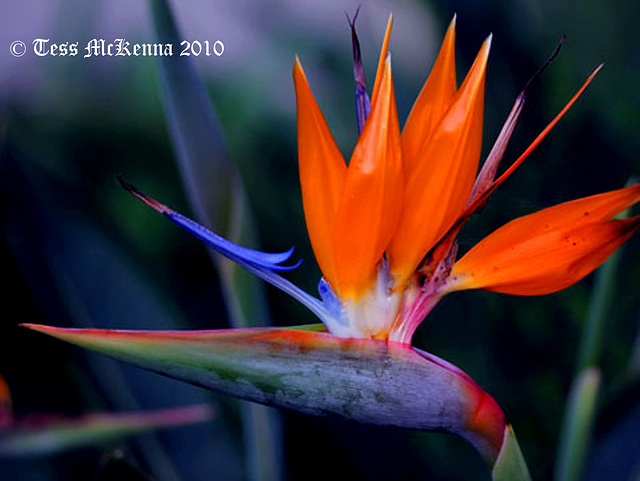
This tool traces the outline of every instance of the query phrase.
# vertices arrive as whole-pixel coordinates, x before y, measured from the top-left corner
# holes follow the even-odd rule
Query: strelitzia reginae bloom
[[[303,206],[311,243],[323,276],[319,283],[319,299],[295,287],[280,273],[298,267],[289,263],[293,252],[265,253],[235,245],[121,181],[123,186],[142,201],[219,252],[304,303],[324,325],[284,329],[266,328],[214,331],[166,332],[80,330],[33,326],[29,327],[165,374],[249,400],[314,414],[346,418],[368,423],[453,432],[469,440],[496,469],[511,435],[501,408],[469,376],[451,364],[411,346],[413,332],[442,297],[457,290],[480,289],[519,295],[550,294],[573,284],[595,269],[639,227],[640,219],[615,220],[613,216],[640,200],[639,185],[562,204],[515,220],[494,232],[458,259],[455,238],[469,217],[484,205],[489,195],[517,168],[574,103],[597,72],[598,68],[546,129],[514,163],[496,178],[499,164],[523,106],[524,92],[519,96],[480,172],[485,76],[492,37],[487,38],[461,85],[457,86],[454,53],[455,17],[447,32],[439,55],[401,132],[397,115],[389,50],[391,17],[384,38],[371,99],[367,95],[356,33],[353,29],[359,138],[347,165],[315,100],[300,62],[296,57],[293,73],[297,105],[299,160]]]
[[[494,180],[499,163],[522,106],[523,98],[519,99],[483,169],[477,176],[481,148],[485,74],[491,41],[491,36],[483,44],[461,87],[457,88],[454,53],[455,19],[449,28],[437,60],[401,132],[397,120],[390,59],[387,54],[388,30],[382,50],[369,114],[347,167],[313,98],[300,62],[296,61],[294,75],[298,105],[298,126],[300,173],[305,214],[312,245],[324,276],[319,289],[326,305],[333,306],[330,318],[323,320],[331,332],[342,337],[361,337],[410,343],[413,332],[440,298],[453,291],[478,288],[513,294],[532,295],[553,293],[578,281],[605,260],[638,226],[638,219],[610,220],[614,215],[639,200],[640,186],[636,186],[564,204],[513,221],[487,237],[456,262],[455,236],[472,213],[484,204],[488,196],[540,141],[540,137],[500,179]]]

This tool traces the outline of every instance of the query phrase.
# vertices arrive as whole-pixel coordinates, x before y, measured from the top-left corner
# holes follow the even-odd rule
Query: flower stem
[[[581,479],[584,468],[584,463],[591,439],[596,403],[601,377],[600,370],[595,368],[586,368],[575,379],[567,402],[561,436],[561,440],[554,478],[557,481],[577,481]]]
[[[566,405],[554,478],[558,481],[572,481],[581,479],[595,419],[595,408],[601,380],[601,374],[598,368],[601,355],[605,325],[612,303],[615,290],[617,269],[620,262],[621,252],[618,250],[598,269],[585,323],[579,350],[576,375],[572,385]],[[629,218],[629,209],[620,214],[617,218]]]

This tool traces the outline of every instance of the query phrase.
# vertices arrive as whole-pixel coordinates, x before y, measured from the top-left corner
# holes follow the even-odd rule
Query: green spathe
[[[131,331],[84,329],[63,329],[44,326],[25,325],[30,328],[71,343],[109,355],[168,376],[254,402],[287,408],[309,414],[348,419],[370,424],[455,433],[470,441],[492,465],[502,446],[504,432],[504,417],[496,402],[468,376],[454,366],[432,355],[403,344],[363,339],[343,339],[316,330],[263,328],[207,331]]]

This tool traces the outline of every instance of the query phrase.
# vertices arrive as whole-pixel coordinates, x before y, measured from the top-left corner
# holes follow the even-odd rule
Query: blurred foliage
[[[4,313],[0,325],[0,370],[12,387],[18,416],[45,409],[71,415],[90,409],[120,407],[135,400],[137,407],[163,406],[177,398],[211,398],[207,392],[84,353],[17,328],[19,321],[68,326],[80,321],[102,327],[217,328],[229,326],[215,274],[204,246],[141,206],[115,185],[114,178],[120,171],[143,190],[184,213],[189,213],[166,127],[155,63],[152,58],[11,58],[6,53],[0,62],[32,73],[32,82],[0,91],[0,192],[3,208],[0,215]],[[559,202],[623,186],[631,175],[640,174],[640,91],[640,31],[636,29],[640,6],[628,0],[481,2],[462,0],[426,2],[410,6],[440,30],[429,34],[439,39],[454,12],[458,14],[458,65],[461,79],[486,34],[495,33],[487,80],[485,146],[487,151],[519,90],[563,34],[568,34],[564,51],[532,89],[505,161],[515,158],[555,114],[596,64],[606,62],[606,67],[573,110],[461,234],[461,250],[510,219]],[[260,46],[235,57],[236,46],[227,42],[223,58],[198,58],[206,73],[210,93],[233,157],[239,164],[264,250],[282,250],[294,244],[305,263],[288,277],[312,293],[320,276],[306,236],[298,183],[293,86],[288,76],[295,53],[302,55],[311,83],[344,152],[350,152],[356,135],[348,26],[342,11],[353,11],[354,3],[330,1],[331,23],[344,27],[342,36],[307,31],[314,9],[305,17],[290,3],[282,2],[277,23],[254,2],[220,7],[218,16],[233,15],[231,27],[259,35]],[[497,399],[515,428],[534,480],[551,478],[564,406],[571,382],[592,281],[588,279],[561,293],[539,298],[519,298],[481,292],[460,293],[445,299],[418,331],[414,344],[460,366]],[[443,435],[392,430],[284,413],[284,437],[288,479],[306,479],[311,465],[316,476],[362,479],[489,479],[489,474],[477,454],[460,439]],[[640,392],[636,379],[625,376],[639,322],[640,239],[636,236],[624,247],[611,319],[603,339],[601,400],[591,458],[598,469],[587,469],[589,479],[628,479],[637,472]],[[144,473],[164,472],[164,479],[242,479],[241,430],[237,409],[215,396],[220,415],[211,427],[187,427],[183,433],[166,433],[126,448]],[[21,479],[91,479],[104,453],[89,449],[27,464],[0,462],[0,478],[21,472]],[[413,62],[421,66],[423,77],[393,61],[400,117],[405,118],[434,57],[434,45],[427,45]],[[366,60],[375,58],[388,11],[401,7],[373,2],[363,7],[362,37]],[[313,316],[286,296],[267,288],[275,325],[292,325],[316,321]],[[54,18],[59,31],[79,32],[86,11]],[[394,55],[409,47],[397,32],[391,36]],[[125,400],[111,392],[118,381],[134,391]],[[142,28],[128,32],[131,41],[146,41],[152,36]],[[216,61],[235,60],[237,67],[216,73]],[[197,10],[194,3],[174,5],[180,19],[189,9]],[[182,22],[182,31],[192,39],[191,24]],[[10,9],[0,22],[17,22]],[[285,73],[272,70],[284,58]],[[170,462],[176,478],[161,468]],[[365,64],[371,81],[375,63]],[[15,39],[2,37],[2,49]],[[225,41],[224,31],[213,34]]]

